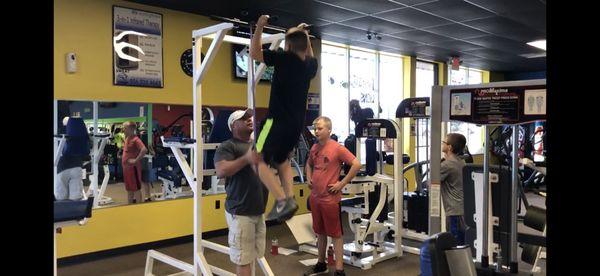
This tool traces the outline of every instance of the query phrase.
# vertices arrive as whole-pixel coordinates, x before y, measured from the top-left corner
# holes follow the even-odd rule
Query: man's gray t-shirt
[[[441,194],[445,210],[446,216],[456,216],[464,214],[464,205],[463,198],[464,200],[463,185],[463,168],[465,164],[463,160],[452,157],[449,157],[441,163]]]
[[[227,194],[225,204],[225,208],[228,213],[236,215],[251,216],[261,215],[265,212],[265,208],[268,197],[268,191],[250,165],[239,170],[236,174],[226,178],[225,190]],[[216,163],[223,160],[230,161],[234,160],[246,154],[249,148],[253,144],[233,138],[221,143],[217,149],[215,154],[214,161]]]

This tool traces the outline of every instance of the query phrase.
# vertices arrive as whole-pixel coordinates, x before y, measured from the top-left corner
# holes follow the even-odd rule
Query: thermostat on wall
[[[77,62],[75,53],[67,53],[66,58],[66,62],[67,72],[70,73],[75,73],[77,70]]]

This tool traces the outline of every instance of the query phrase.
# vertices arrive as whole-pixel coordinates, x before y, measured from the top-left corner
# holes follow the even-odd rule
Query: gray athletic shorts
[[[64,170],[57,175],[57,182],[55,188],[55,194],[56,200],[79,200],[83,198],[83,194],[82,167],[75,167]]]
[[[229,230],[228,240],[230,251],[229,253],[231,261],[237,265],[245,265],[249,264],[253,261],[264,256],[265,249],[266,229],[264,215],[256,216],[248,216],[232,215],[226,211],[225,214]]]

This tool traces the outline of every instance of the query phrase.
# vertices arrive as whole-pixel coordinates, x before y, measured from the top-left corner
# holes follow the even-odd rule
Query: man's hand
[[[258,20],[256,25],[258,26],[256,27],[263,27],[267,25],[268,23],[269,15],[261,15]]]
[[[313,187],[312,180],[308,180],[307,183],[308,181],[308,186],[311,191]]]
[[[309,30],[308,29],[309,25],[305,23],[301,23],[296,27],[303,30],[307,32],[308,34]]]
[[[259,158],[258,154],[253,151],[252,147],[249,147],[248,151],[247,152],[244,156],[249,165],[255,166],[254,165],[258,164],[259,160]]]
[[[341,192],[341,191],[344,186],[344,184],[342,182],[338,181],[337,183],[333,184],[329,184],[328,187],[328,192],[333,194],[337,194],[337,193]]]
[[[133,165],[136,163],[135,159],[131,158],[132,159],[128,159],[127,162],[128,164]]]

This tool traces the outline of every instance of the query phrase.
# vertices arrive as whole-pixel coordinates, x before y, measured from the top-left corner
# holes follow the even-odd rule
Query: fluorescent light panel
[[[546,40],[545,39],[543,40],[539,40],[526,43],[529,45],[543,50],[546,51]]]

